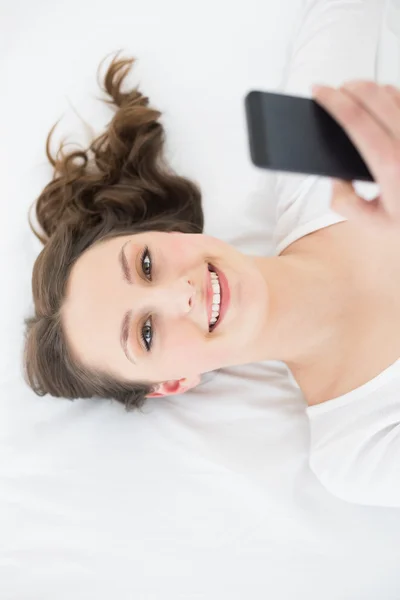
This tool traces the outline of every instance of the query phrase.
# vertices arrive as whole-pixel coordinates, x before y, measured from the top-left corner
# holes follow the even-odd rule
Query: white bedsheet
[[[242,98],[251,88],[274,89],[278,88],[303,0],[247,0],[236,4],[226,0],[172,0],[93,2],[52,0],[15,0],[11,6],[0,5],[0,72],[2,88],[0,119],[1,192],[0,281],[0,600],[243,600],[290,600],[398,600],[400,596],[400,517],[399,510],[359,507],[337,500],[322,487],[308,466],[309,429],[304,404],[281,363],[265,363],[220,371],[196,390],[183,396],[148,402],[142,413],[127,413],[117,404],[99,400],[71,402],[34,396],[21,380],[22,318],[29,314],[31,266],[40,247],[28,230],[25,211],[51,175],[44,156],[45,136],[56,120],[64,114],[57,133],[86,144],[85,131],[73,108],[99,132],[112,115],[109,109],[97,100],[96,68],[104,55],[120,48],[141,58],[130,81],[140,83],[155,105],[164,111],[170,159],[178,169],[199,181],[203,187],[207,232],[229,240],[245,251],[266,255],[270,252],[274,210],[270,175],[254,169],[249,162]],[[386,26],[379,61],[379,79],[400,85],[398,40]]]

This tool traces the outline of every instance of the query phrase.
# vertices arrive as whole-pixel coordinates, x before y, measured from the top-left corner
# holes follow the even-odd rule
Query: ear
[[[199,384],[201,380],[200,376],[198,375],[189,378],[182,378],[178,380],[175,380],[163,382],[157,385],[156,391],[155,391],[145,396],[151,398],[162,397],[170,395],[176,395],[181,394],[193,388]]]

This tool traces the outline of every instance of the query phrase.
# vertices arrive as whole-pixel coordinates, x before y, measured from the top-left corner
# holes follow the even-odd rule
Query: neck
[[[332,349],[338,339],[339,325],[342,321],[344,303],[344,294],[339,292],[337,282],[331,271],[327,269],[323,262],[311,259],[309,255],[300,255],[289,254],[277,257],[252,257],[265,280],[268,291],[267,317],[254,346],[254,357],[250,361],[265,360],[277,360],[285,362],[292,370],[302,370],[315,363]]]

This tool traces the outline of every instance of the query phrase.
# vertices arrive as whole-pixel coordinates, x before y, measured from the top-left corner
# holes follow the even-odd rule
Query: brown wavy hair
[[[105,132],[93,140],[86,150],[75,150],[65,155],[62,142],[55,157],[50,154],[50,140],[57,123],[51,129],[46,142],[46,155],[54,169],[52,178],[35,202],[36,219],[42,231],[38,231],[30,222],[31,227],[44,246],[33,267],[32,286],[35,314],[26,320],[26,336],[24,356],[25,377],[28,383],[37,394],[75,399],[95,396],[114,399],[131,408],[143,406],[146,394],[154,390],[155,386],[140,382],[117,381],[106,373],[89,370],[75,360],[68,348],[62,322],[62,310],[66,286],[72,266],[86,250],[94,244],[116,236],[148,231],[177,231],[189,233],[202,233],[204,223],[200,192],[196,184],[173,172],[163,159],[164,130],[159,121],[161,113],[149,106],[149,100],[136,88],[123,92],[121,88],[134,62],[134,58],[122,59],[117,52],[107,70],[102,87],[99,79],[100,65],[97,73],[99,85],[108,96],[103,100],[114,108],[115,113]]]

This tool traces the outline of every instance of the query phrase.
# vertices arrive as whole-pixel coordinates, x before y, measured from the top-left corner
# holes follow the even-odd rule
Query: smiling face
[[[201,234],[169,233],[152,231],[117,237],[95,244],[80,257],[72,268],[67,287],[67,294],[62,310],[62,320],[70,349],[78,361],[88,368],[100,370],[123,380],[152,383],[165,382],[182,382],[170,388],[173,393],[178,393],[198,383],[200,374],[230,365],[246,363],[259,332],[262,315],[266,314],[267,298],[266,284],[253,259],[218,239]],[[160,394],[169,393],[165,387]],[[209,265],[217,273],[212,275]]]

